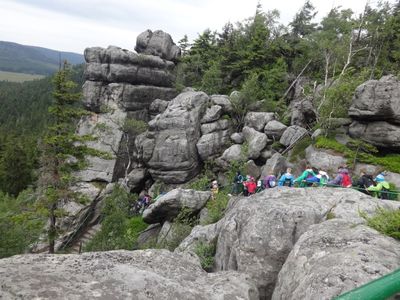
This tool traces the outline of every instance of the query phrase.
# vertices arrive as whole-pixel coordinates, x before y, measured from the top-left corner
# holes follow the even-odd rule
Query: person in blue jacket
[[[280,177],[278,185],[281,186],[287,186],[292,187],[294,184],[294,176],[291,174],[292,170],[291,168],[287,168],[286,173],[285,173]]]

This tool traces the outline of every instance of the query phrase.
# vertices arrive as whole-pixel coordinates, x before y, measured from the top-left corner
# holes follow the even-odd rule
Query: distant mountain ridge
[[[83,55],[76,53],[59,51],[41,47],[22,45],[17,43],[4,41],[0,41],[0,70],[4,71],[33,74],[49,75],[58,70],[60,62],[65,60],[74,65],[84,63],[84,59]]]

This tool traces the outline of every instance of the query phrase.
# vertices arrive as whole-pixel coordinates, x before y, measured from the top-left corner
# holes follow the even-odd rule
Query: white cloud
[[[227,21],[234,23],[254,15],[258,0],[160,0],[156,1],[140,0],[121,0],[117,1],[105,0],[71,0],[67,1],[49,0],[1,0],[0,5],[1,16],[0,21],[0,40],[3,40],[67,51],[72,51],[82,53],[85,47],[114,45],[133,50],[136,37],[139,33],[147,29],[161,29],[171,34],[176,42],[186,34],[192,39],[207,28],[214,30],[220,30]],[[286,25],[304,3],[293,0],[261,0],[264,10],[278,9],[281,14],[281,21]],[[314,0],[312,2],[319,12],[318,18],[324,16],[332,7],[340,5],[358,12],[362,11],[366,0],[355,0],[351,1],[337,0],[332,1]]]

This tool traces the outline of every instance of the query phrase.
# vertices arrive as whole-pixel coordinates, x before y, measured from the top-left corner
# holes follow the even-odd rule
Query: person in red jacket
[[[254,177],[250,177],[250,180],[247,181],[243,183],[247,190],[248,194],[248,196],[249,196],[255,193],[256,191],[257,185],[255,181]]]

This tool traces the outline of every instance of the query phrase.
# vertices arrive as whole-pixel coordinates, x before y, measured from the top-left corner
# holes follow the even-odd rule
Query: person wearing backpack
[[[365,170],[361,170],[360,172],[360,176],[361,175],[356,184],[356,185],[361,192],[369,195],[371,194],[368,190],[369,187],[374,186],[374,181],[372,176],[368,174],[367,174]]]
[[[342,167],[342,166],[338,168],[338,175],[332,180],[327,183],[327,186],[338,186],[346,188],[348,188],[352,186],[352,181],[349,175],[348,169],[346,167]]]
[[[234,178],[233,187],[233,191],[232,191],[234,195],[236,195],[240,194],[243,190],[243,181],[244,179],[240,172],[241,171],[237,171],[236,176]]]
[[[278,185],[280,186],[284,186],[293,187],[294,183],[294,177],[291,173],[292,169],[291,168],[287,168],[286,173],[285,173],[280,177]]]
[[[269,176],[264,177],[263,182],[263,188],[266,189],[272,188],[276,187],[277,183],[277,179],[274,174],[267,175]]]
[[[255,181],[254,177],[250,176],[249,180],[244,183],[245,186],[247,190],[247,196],[249,196],[256,193],[257,185]]]
[[[307,166],[305,171],[299,177],[294,180],[295,183],[299,183],[299,187],[303,187],[310,186],[315,183],[320,181],[319,180],[316,176],[318,176],[310,166]]]
[[[380,173],[382,174],[377,175],[375,179],[375,182],[378,184],[375,186],[369,186],[371,187],[367,188],[367,191],[372,192],[372,196],[377,197],[381,199],[389,200],[390,199],[389,194],[390,196],[390,187],[389,183],[385,180],[384,174]]]

